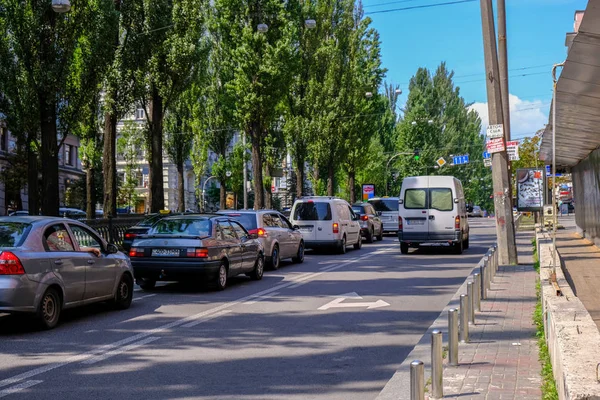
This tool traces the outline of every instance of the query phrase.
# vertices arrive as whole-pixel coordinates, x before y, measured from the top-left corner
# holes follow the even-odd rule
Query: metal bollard
[[[468,296],[464,294],[460,296],[460,343],[468,343],[469,339],[468,316],[469,311],[468,306],[469,301]]]
[[[413,360],[410,365],[410,400],[424,400],[424,363],[419,360]]]
[[[487,299],[487,292],[486,288],[487,284],[486,285],[487,273],[487,258],[484,258],[483,265],[482,263],[481,270],[481,297],[483,300]]]
[[[458,310],[454,308],[451,308],[448,313],[448,343],[449,365],[454,366],[458,366],[458,338],[459,334],[458,327]]]
[[[481,311],[481,277],[480,273],[474,273],[475,291],[475,296],[474,300],[475,308],[476,311]]]
[[[496,250],[493,246],[490,251],[491,253],[491,263],[492,267],[490,270],[491,274],[490,275],[490,283],[493,283],[496,274],[497,266],[497,252]]]
[[[496,244],[494,244],[495,258],[495,272],[494,276],[495,276],[499,269],[499,258],[498,245]]]
[[[443,397],[443,366],[442,345],[443,343],[442,332],[438,330],[433,330],[431,336],[432,341],[431,344],[432,376],[432,398],[439,399]]]
[[[467,285],[467,294],[469,301],[468,307],[469,311],[468,313],[469,319],[469,323],[473,325],[475,324],[475,314],[474,310],[475,306],[474,301],[475,295],[474,290],[475,286],[474,282],[468,282]]]

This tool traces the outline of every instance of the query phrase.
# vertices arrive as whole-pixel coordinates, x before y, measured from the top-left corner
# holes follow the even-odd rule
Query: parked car
[[[471,210],[468,211],[468,216],[471,217],[478,217],[482,218],[483,216],[483,211],[480,206],[475,206],[472,206]]]
[[[372,243],[376,237],[379,241],[383,240],[383,224],[380,217],[381,213],[376,211],[371,203],[356,203],[351,207],[360,220],[361,232],[362,236],[365,237],[368,243]]]
[[[100,301],[112,301],[117,308],[126,310],[131,304],[133,292],[133,270],[127,256],[119,251],[115,245],[106,243],[96,232],[83,223],[73,220],[55,217],[33,216],[18,216],[14,217],[0,217],[0,312],[13,313],[28,313],[36,316],[43,327],[49,329],[55,327],[59,320],[61,310]]]
[[[17,210],[19,211],[15,211],[8,214],[8,216],[27,216],[29,215],[29,211],[25,210]]]
[[[153,288],[157,281],[178,281],[194,279],[201,277],[215,283],[218,290],[225,290],[229,278],[243,273],[255,280],[262,279],[264,268],[264,251],[260,242],[251,236],[241,224],[222,215],[206,215],[197,214],[165,217],[152,226],[148,233],[135,238],[129,253],[134,270],[136,280],[142,289],[149,290]]]
[[[345,253],[348,245],[353,245],[355,249],[360,249],[362,245],[361,229],[358,218],[346,200],[333,197],[316,196],[300,198],[296,200],[292,208],[291,219],[292,224],[298,226],[303,237],[306,248],[314,248],[325,247],[337,249],[338,253]]]
[[[73,208],[64,207],[60,207],[59,210],[59,214],[61,217],[74,219],[78,220],[85,219],[87,215],[86,212],[79,209]]]
[[[375,211],[380,213],[380,217],[382,221],[383,225],[384,232],[393,233],[397,233],[398,229],[398,209],[399,197],[384,197],[382,198],[372,198],[367,201],[374,206]]]
[[[155,223],[164,218],[170,215],[180,215],[179,213],[175,214],[168,212],[162,212],[160,213],[149,214],[146,218],[139,222],[135,225],[129,228],[125,231],[122,246],[125,252],[129,251],[134,240],[137,236],[141,235],[146,234]]]
[[[407,254],[410,247],[417,247],[422,244],[450,244],[455,250],[460,255],[469,246],[469,227],[463,188],[459,180],[451,176],[419,176],[405,178],[402,183],[398,225],[398,235],[402,254]]]
[[[261,243],[264,249],[266,263],[273,269],[278,269],[280,265],[280,260],[290,258],[296,263],[302,263],[304,260],[304,241],[298,227],[294,228],[287,218],[277,211],[271,210],[242,210],[234,212],[226,211],[217,212],[239,222],[250,234],[255,235]]]

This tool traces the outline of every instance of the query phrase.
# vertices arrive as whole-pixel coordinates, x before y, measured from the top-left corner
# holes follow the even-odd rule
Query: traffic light
[[[420,158],[420,149],[416,149],[414,150],[414,154],[413,156],[415,161],[418,161]]]

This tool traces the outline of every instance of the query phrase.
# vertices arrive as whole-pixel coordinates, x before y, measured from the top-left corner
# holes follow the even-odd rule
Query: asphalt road
[[[150,292],[136,291],[132,307],[125,311],[114,311],[104,304],[64,312],[61,324],[53,331],[38,331],[25,319],[0,315],[0,398],[25,399],[374,399],[474,267],[495,237],[492,220],[474,218],[471,222],[471,248],[460,256],[451,254],[447,248],[423,248],[402,257],[396,238],[389,237],[342,256],[329,254],[307,254],[304,264],[283,263],[280,270],[266,272],[262,281],[254,282],[244,277],[232,279],[225,292],[213,292],[210,287],[197,284],[165,284]]]

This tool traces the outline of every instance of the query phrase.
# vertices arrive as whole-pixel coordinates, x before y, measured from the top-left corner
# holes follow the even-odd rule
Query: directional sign
[[[501,138],[505,137],[504,136],[503,126],[502,124],[499,124],[495,125],[489,125],[486,130],[487,136],[488,139]]]
[[[453,159],[453,164],[456,165],[468,164],[469,162],[469,156],[468,154],[466,155],[454,156]]]
[[[440,167],[444,166],[446,163],[445,159],[442,157],[440,157],[436,162]]]
[[[383,307],[390,306],[390,304],[380,299],[374,302],[345,302],[345,300],[350,299],[361,299],[363,298],[354,292],[348,293],[338,296],[332,301],[318,308],[318,310],[327,310],[331,308],[359,308],[374,309]]]

